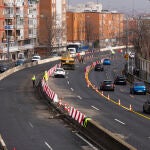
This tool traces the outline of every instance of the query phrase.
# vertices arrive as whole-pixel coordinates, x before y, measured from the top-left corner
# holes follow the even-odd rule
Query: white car
[[[64,69],[62,68],[56,68],[56,70],[54,72],[54,77],[64,77],[65,78],[66,73]]]
[[[32,62],[41,60],[41,57],[38,55],[34,55],[32,58]]]
[[[135,57],[135,53],[134,52],[130,52],[129,55],[130,58],[134,58]]]

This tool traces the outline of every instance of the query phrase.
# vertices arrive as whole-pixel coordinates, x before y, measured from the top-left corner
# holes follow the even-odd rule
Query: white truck
[[[76,57],[76,48],[71,47],[66,50],[69,51],[70,55],[70,57]]]

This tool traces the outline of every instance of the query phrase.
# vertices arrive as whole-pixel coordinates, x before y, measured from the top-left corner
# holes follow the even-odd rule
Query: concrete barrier
[[[13,73],[23,69],[35,66],[39,64],[42,64],[47,63],[52,61],[56,61],[60,59],[60,57],[55,57],[51,58],[48,58],[46,59],[33,62],[27,63],[23,65],[12,68],[0,74],[0,80],[1,80]]]
[[[88,120],[87,126],[85,128],[83,127],[81,132],[85,133],[83,134],[85,135],[97,145],[101,148],[104,149],[109,150],[113,149],[111,150],[136,150],[136,148],[135,148],[129,144],[125,142],[125,141],[118,137],[113,133],[109,131],[100,125],[95,122],[96,121],[91,120],[89,122]]]

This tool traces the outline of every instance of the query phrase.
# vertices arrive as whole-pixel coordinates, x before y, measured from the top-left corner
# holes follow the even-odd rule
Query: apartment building
[[[38,35],[38,41],[39,45],[36,47],[36,51],[42,55],[47,54],[45,55],[50,55],[51,52],[56,50],[59,51],[64,49],[66,45],[66,5],[66,0],[45,0],[43,1],[39,1],[39,14],[38,19],[39,17]]]
[[[42,1],[36,0],[0,0],[0,59],[12,59],[17,60],[19,52],[24,53],[26,58],[30,57],[36,53],[40,53],[44,55],[49,52],[47,50],[51,47],[55,48],[64,47],[66,46],[66,0],[46,0]]]
[[[28,57],[34,53],[34,44],[36,43],[37,31],[37,23],[38,5],[37,1],[33,0],[0,0],[0,49],[0,59],[14,59],[14,60],[18,58],[18,53],[22,52],[24,53],[26,57]]]
[[[83,41],[91,45],[97,42],[102,46],[103,44],[103,46],[107,44],[120,44],[121,40],[120,39],[123,33],[124,15],[120,13],[112,12],[76,12],[72,11],[74,12],[67,12],[67,41],[71,42],[75,42],[78,41],[83,42]]]

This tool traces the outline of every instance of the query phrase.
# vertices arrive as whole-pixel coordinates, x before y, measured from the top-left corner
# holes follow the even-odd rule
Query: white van
[[[70,52],[70,57],[76,57],[76,48],[71,48],[71,47],[66,50]]]

